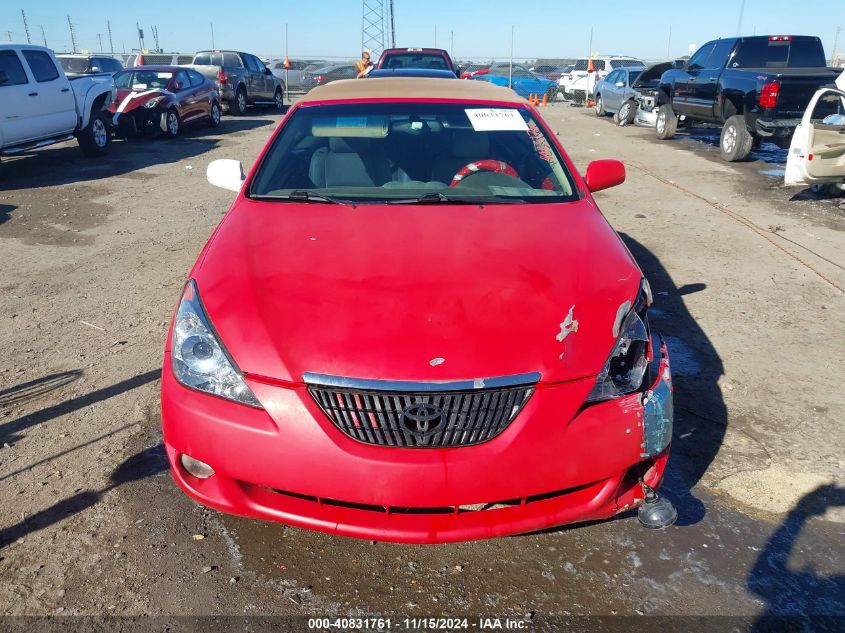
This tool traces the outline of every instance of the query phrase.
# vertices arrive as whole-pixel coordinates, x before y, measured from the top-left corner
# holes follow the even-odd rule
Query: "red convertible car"
[[[593,161],[580,176],[556,137],[535,109],[511,91],[480,82],[387,78],[376,81],[340,81],[315,89],[291,108],[246,177],[237,160],[214,161],[208,168],[209,181],[238,194],[191,271],[167,336],[161,394],[164,441],[177,485],[200,503],[230,513],[366,539],[429,543],[496,537],[614,516],[654,498],[666,466],[672,430],[672,384],[666,347],[649,329],[650,288],[637,264],[598,208],[592,193],[624,182],[624,166],[615,160]]]
[[[117,91],[117,97],[108,110],[112,113],[112,122],[118,131],[127,134],[147,133],[164,135],[172,138],[177,136],[184,125],[200,121],[215,128],[220,122],[221,108],[216,85],[196,71],[176,66],[159,66],[151,65],[127,69],[115,75],[114,80]]]

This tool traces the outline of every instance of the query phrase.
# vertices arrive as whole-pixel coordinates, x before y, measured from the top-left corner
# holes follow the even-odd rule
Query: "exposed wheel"
[[[217,101],[213,101],[211,105],[210,113],[209,118],[209,127],[218,127],[220,123],[221,119],[222,110],[220,105]]]
[[[169,138],[175,138],[178,136],[180,129],[180,122],[177,110],[175,108],[171,108],[162,115],[162,130],[165,136]]]
[[[607,113],[604,107],[603,100],[600,94],[596,96],[595,107],[595,112],[597,117],[604,117]]]
[[[616,116],[617,124],[621,126],[627,125],[633,122],[636,115],[638,104],[632,100],[627,100],[622,105]]]
[[[111,138],[107,125],[105,116],[102,112],[92,113],[88,126],[81,131],[78,136],[78,142],[81,149],[84,154],[90,156],[101,156],[107,154],[110,148]]]
[[[246,92],[242,86],[237,91],[235,97],[230,105],[230,112],[235,115],[240,116],[245,116],[247,109],[247,97]]]
[[[281,88],[277,88],[274,94],[274,105],[277,110],[284,110],[284,99],[283,92]]]
[[[670,104],[663,104],[658,108],[655,128],[657,137],[662,140],[671,139],[676,133],[678,125],[678,120]]]
[[[733,162],[745,160],[751,152],[753,144],[753,137],[748,131],[745,119],[742,115],[733,115],[727,119],[722,129],[720,137],[720,147],[722,158],[729,162]]]

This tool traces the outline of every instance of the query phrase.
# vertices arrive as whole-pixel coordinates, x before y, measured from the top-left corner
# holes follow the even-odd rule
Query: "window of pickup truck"
[[[19,85],[28,83],[27,77],[21,62],[14,50],[2,50],[0,53],[0,71],[4,71],[7,77],[7,81],[1,84],[0,87],[14,85]]]
[[[22,52],[37,82],[41,83],[56,80],[59,76],[58,71],[50,55],[43,51],[22,49]]]
[[[817,67],[822,68],[826,67],[826,61],[823,48],[818,37],[802,36],[785,37],[777,36],[769,37],[763,36],[742,39],[730,66],[734,68],[780,68],[784,67],[795,68]]]
[[[236,54],[232,53],[198,53],[194,58],[193,65],[212,65],[238,68],[243,67],[240,57]]]

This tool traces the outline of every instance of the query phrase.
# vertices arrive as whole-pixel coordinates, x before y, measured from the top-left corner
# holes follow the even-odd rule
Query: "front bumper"
[[[411,449],[365,445],[346,436],[328,420],[302,385],[273,385],[246,379],[266,410],[255,409],[189,390],[175,381],[167,352],[162,382],[162,418],[166,451],[176,483],[199,503],[229,513],[359,538],[414,543],[432,543],[480,539],[523,533],[575,522],[608,518],[639,504],[643,496],[640,479],[654,489],[660,485],[668,457],[672,425],[672,389],[668,355],[664,345],[654,365],[656,378],[648,391],[579,409],[595,379],[539,386],[522,411],[504,432],[484,444],[457,448]],[[211,465],[216,474],[201,480],[187,473],[178,460],[182,453]]]
[[[111,123],[113,128],[118,135],[127,136],[132,136],[142,134],[155,134],[164,130],[164,125],[163,118],[166,110],[160,107],[150,108],[140,107],[128,112],[116,113],[112,113]]]

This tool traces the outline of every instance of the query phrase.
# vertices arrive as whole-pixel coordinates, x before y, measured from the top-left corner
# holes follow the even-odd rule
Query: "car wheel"
[[[175,138],[178,136],[180,129],[180,123],[178,113],[175,108],[169,108],[162,116],[162,130],[165,136],[169,138]]]
[[[657,137],[662,140],[671,139],[677,131],[678,124],[678,120],[670,104],[664,104],[659,107],[657,112],[655,129]]]
[[[247,97],[246,92],[242,87],[237,90],[235,97],[230,106],[230,110],[234,115],[243,116],[246,114],[247,106]]]
[[[220,123],[222,113],[220,104],[216,101],[213,101],[211,105],[209,117],[209,127],[218,127]]]
[[[735,162],[745,160],[751,152],[753,144],[753,137],[748,131],[744,116],[740,115],[733,115],[727,119],[722,129],[720,137],[720,147],[722,158],[729,162]]]
[[[102,112],[92,113],[92,114],[88,125],[78,134],[78,141],[80,148],[85,155],[90,156],[101,156],[107,154],[110,148],[111,138],[105,116]]]
[[[595,112],[597,117],[604,117],[607,113],[604,107],[603,100],[600,94],[596,96],[595,107]]]
[[[633,122],[635,117],[638,106],[636,102],[632,100],[627,100],[622,105],[616,116],[617,124],[621,126],[627,125]]]
[[[277,110],[284,110],[284,100],[283,93],[281,88],[277,88],[274,94],[274,105]]]

